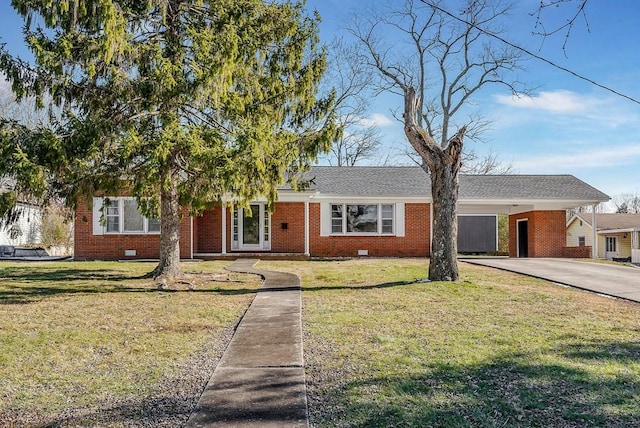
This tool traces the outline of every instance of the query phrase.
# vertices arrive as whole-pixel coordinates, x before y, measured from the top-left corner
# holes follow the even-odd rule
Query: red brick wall
[[[115,234],[93,235],[93,214],[91,208],[81,201],[78,206],[74,221],[74,257],[78,260],[89,260],[93,259],[108,260],[149,258],[159,259],[160,234]],[[190,230],[191,221],[187,210],[183,208],[180,229],[180,250],[181,258],[191,258],[191,237]],[[136,256],[129,257],[125,256],[125,250],[136,250]]]
[[[592,246],[577,246],[575,247],[563,247],[563,257],[570,258],[592,258]]]
[[[528,219],[528,257],[563,257],[564,252],[563,249],[566,244],[566,212],[563,210],[555,210],[551,211],[532,211],[509,216],[509,249],[510,257],[517,257],[517,220],[524,219]]]
[[[302,202],[279,202],[275,204],[275,209],[271,216],[271,252],[278,253],[304,253],[305,233],[305,214],[304,209],[306,205]],[[287,229],[283,229],[283,224],[286,224]]]
[[[221,233],[222,223],[222,213],[221,206],[217,205],[208,210],[206,210],[199,216],[194,218],[194,235],[196,238],[194,245],[194,252],[199,253],[220,253],[222,250]],[[230,222],[230,217],[227,215],[227,221]]]
[[[358,250],[368,250],[368,255],[375,257],[425,257],[430,255],[430,208],[428,203],[405,204],[405,237],[387,236],[320,236],[320,203],[311,203],[310,208],[310,250],[311,256],[322,257],[353,257],[358,256]]]

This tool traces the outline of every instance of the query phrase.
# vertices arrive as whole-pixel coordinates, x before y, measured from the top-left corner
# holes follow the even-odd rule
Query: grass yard
[[[461,281],[454,283],[415,283],[414,279],[426,277],[426,260],[389,259],[383,260],[364,259],[332,262],[261,262],[258,267],[299,273],[303,280],[304,344],[311,422],[316,427],[639,427],[640,421],[640,305],[564,288],[542,281],[487,268],[461,263]]]
[[[154,267],[151,263],[86,262],[29,263],[22,262],[1,262],[0,267],[0,426],[178,426],[177,422],[186,419],[210,376],[229,339],[234,323],[247,307],[261,282],[257,276],[228,273],[222,269],[227,262],[184,263],[183,270],[191,275],[196,290],[157,291],[153,282],[139,278]]]

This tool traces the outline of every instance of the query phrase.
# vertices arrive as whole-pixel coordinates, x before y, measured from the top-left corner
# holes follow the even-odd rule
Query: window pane
[[[331,220],[332,229],[331,232],[334,233],[343,233],[342,226],[343,222],[342,217],[343,205],[332,205]]]
[[[382,205],[381,209],[382,213],[381,212],[382,218],[382,234],[393,234],[393,223],[394,209],[393,205]]]
[[[113,200],[109,200],[108,204],[105,204],[104,208],[104,212],[106,224],[106,232],[120,232],[119,223],[119,202],[118,198]]]
[[[117,216],[109,216],[107,217],[106,230],[108,232],[119,232],[119,217]]]
[[[358,233],[378,233],[378,205],[347,205],[347,232]]]
[[[238,210],[234,210],[233,213],[233,241],[238,241],[239,237],[238,238],[239,233],[238,218]]]
[[[143,216],[139,212],[137,208],[137,201],[130,199],[124,199],[123,202],[124,232],[144,232],[144,225]]]
[[[585,246],[585,243],[586,241],[584,236],[579,236],[578,239],[578,245],[581,246]]]
[[[161,228],[160,226],[161,224],[160,219],[148,219],[148,232],[160,232]]]
[[[260,244],[260,224],[259,205],[251,205],[251,217],[248,216],[248,210],[243,210],[243,230],[243,244],[248,245],[256,245]]]

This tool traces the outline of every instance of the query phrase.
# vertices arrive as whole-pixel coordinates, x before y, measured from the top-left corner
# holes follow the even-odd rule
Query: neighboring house
[[[0,226],[0,245],[6,245],[21,246],[41,243],[41,223],[42,219],[40,209],[36,206],[23,203],[18,203],[17,208],[21,213],[17,221],[11,224]]]
[[[420,167],[313,167],[308,175],[312,185],[304,191],[294,191],[286,186],[281,189],[272,214],[267,211],[266,201],[258,200],[251,203],[252,216],[244,209],[222,208],[221,203],[212,203],[211,208],[196,217],[189,217],[186,208],[181,225],[181,254],[183,258],[215,258],[252,254],[288,257],[343,257],[366,256],[393,257],[426,257],[430,255],[432,230],[432,202],[429,177]],[[459,216],[480,216],[478,227],[490,224],[497,214],[509,214],[510,245],[509,249],[511,257],[566,257],[565,234],[566,209],[587,205],[593,205],[609,200],[608,196],[571,175],[461,175],[458,208]],[[79,203],[75,219],[75,259],[94,259],[158,258],[160,225],[157,220],[145,219],[138,213],[135,199],[126,196],[104,195],[109,197],[110,205],[104,208],[105,222],[100,221],[103,197],[93,198],[93,209]],[[462,233],[472,233],[469,222],[463,222]],[[495,240],[493,231],[488,237],[472,239]]]
[[[607,259],[620,258],[628,258],[635,263],[640,263],[640,214],[596,214],[596,229],[598,257]],[[567,247],[581,247],[593,245],[592,214],[577,213],[566,223]]]

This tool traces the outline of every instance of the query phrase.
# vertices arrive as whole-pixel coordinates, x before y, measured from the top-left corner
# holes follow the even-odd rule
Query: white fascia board
[[[307,202],[315,195],[315,191],[292,191],[278,191],[278,197],[276,202]]]
[[[527,211],[528,210],[564,210],[599,203],[598,201],[588,200],[551,199],[481,199],[477,198],[463,199],[458,200],[458,206],[476,205],[481,206],[496,206],[511,207],[509,213],[513,214]]]
[[[633,227],[635,228],[614,229],[601,229],[597,230],[597,233],[603,235],[609,234],[624,233],[631,233],[640,230],[640,227]]]
[[[314,194],[314,192],[279,191],[277,196],[276,202],[303,202],[308,201]],[[221,202],[227,205],[231,204],[232,205],[236,203],[239,199],[234,195],[228,195],[223,198]],[[261,196],[251,200],[250,203],[267,203],[267,197]]]

